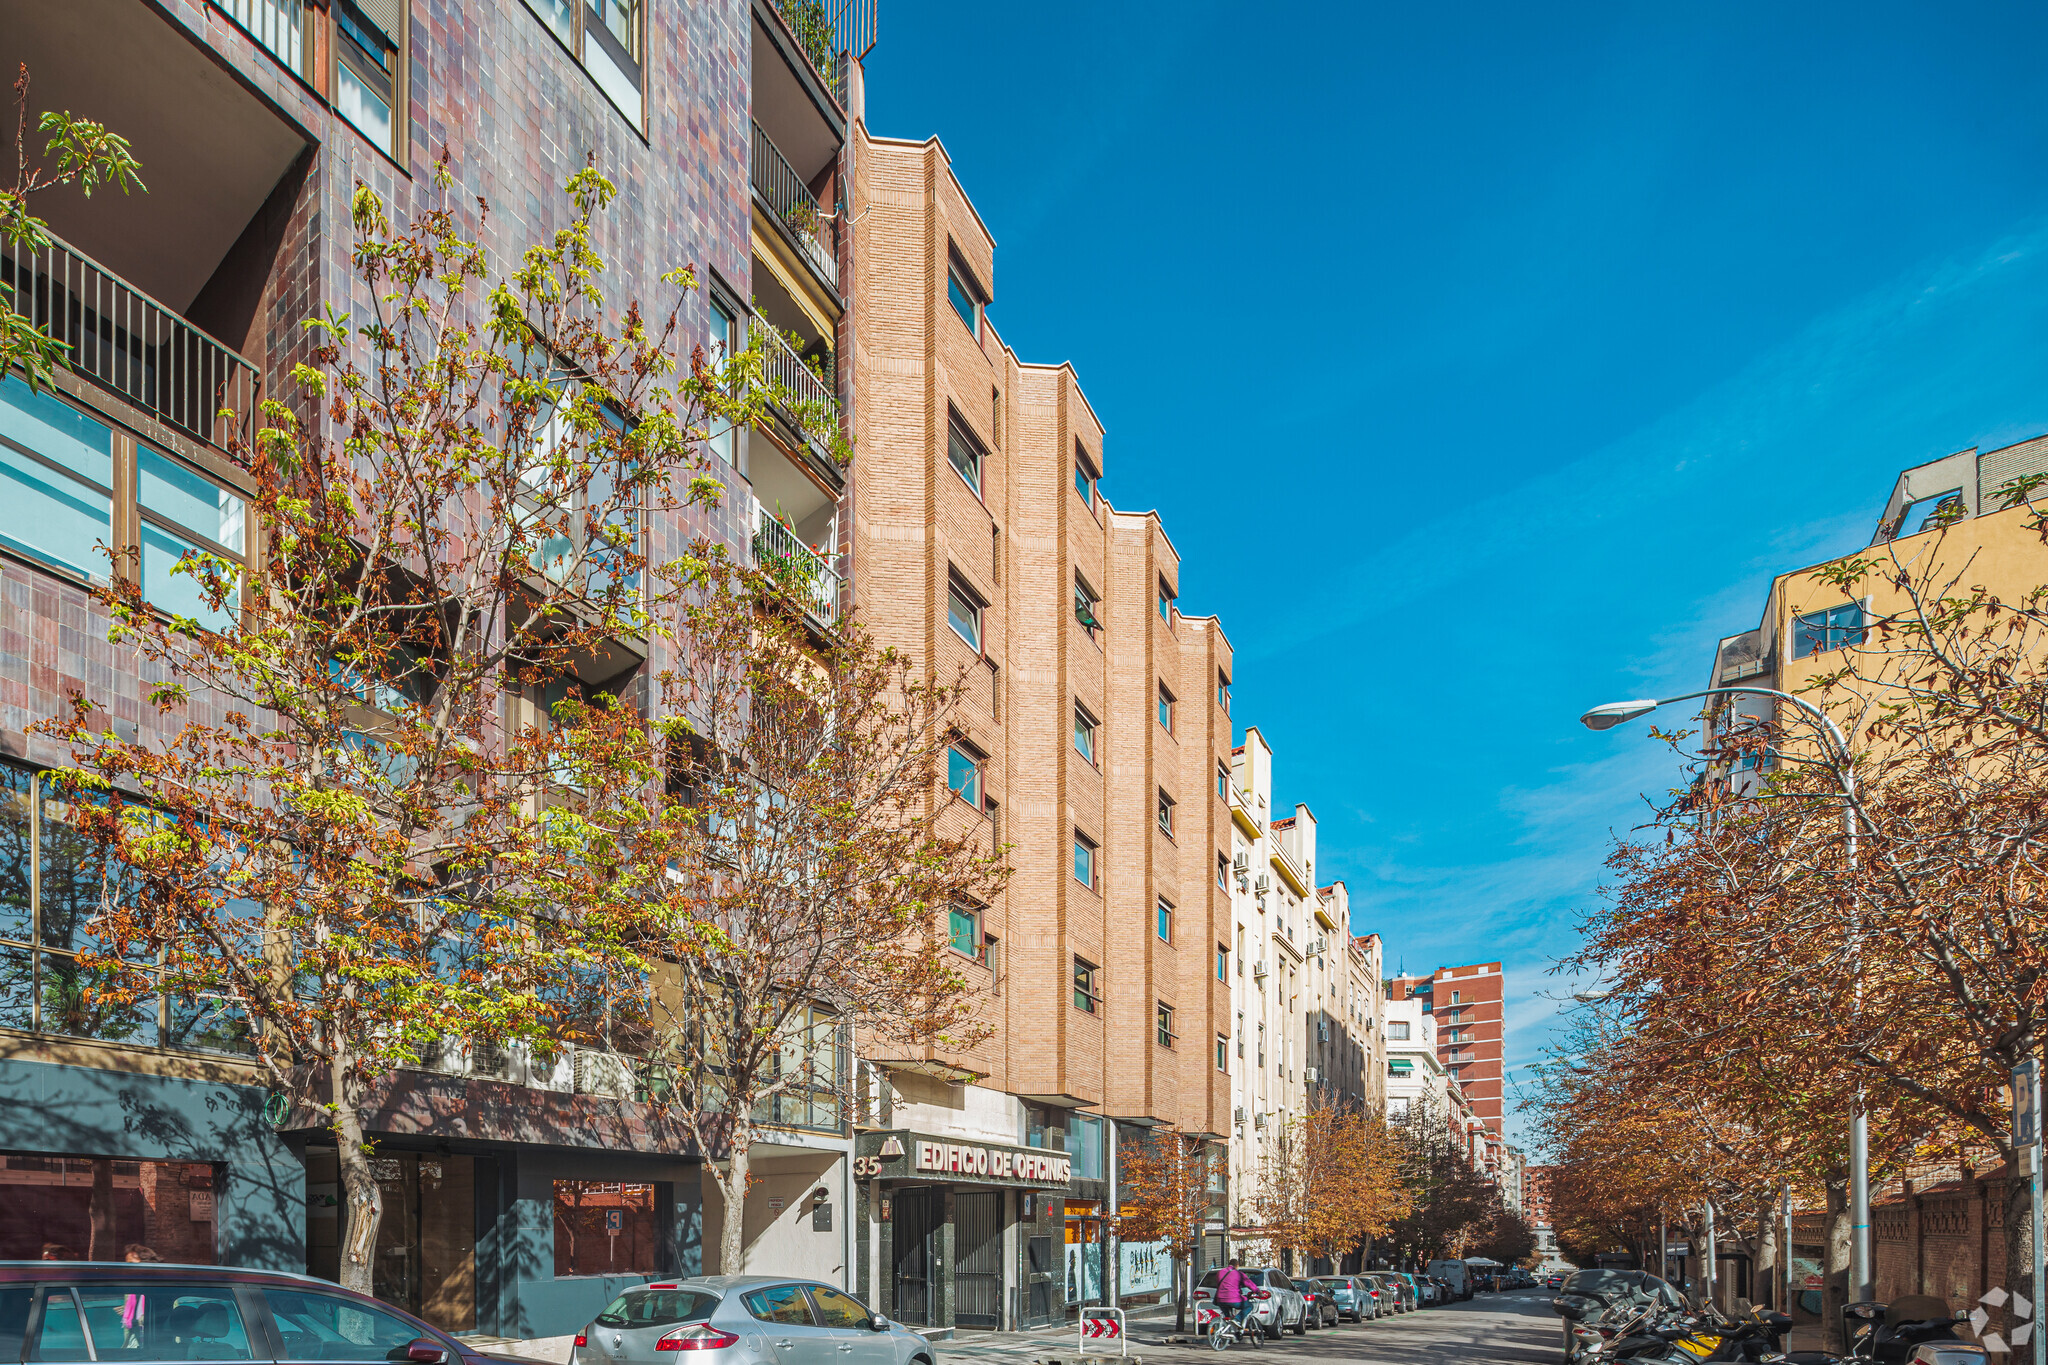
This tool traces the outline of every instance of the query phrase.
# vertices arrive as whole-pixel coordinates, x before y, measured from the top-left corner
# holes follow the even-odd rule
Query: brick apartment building
[[[1455,1078],[1478,1125],[1473,1136],[1488,1174],[1505,1180],[1509,1164],[1504,1142],[1504,1048],[1503,1025],[1504,981],[1500,962],[1437,969],[1430,976],[1397,976],[1387,983],[1389,1000],[1418,999],[1435,1020],[1438,1056],[1448,1073]]]
[[[1165,1290],[1163,1257],[1114,1264],[1108,1222],[1118,1135],[1162,1125],[1213,1138],[1225,1133],[1228,1097],[1219,1019],[1227,999],[1228,895],[1218,868],[1227,859],[1230,647],[1216,622],[1179,611],[1177,553],[1155,514],[1114,510],[1100,492],[1105,435],[1071,367],[1029,364],[1004,344],[985,314],[995,289],[994,243],[937,143],[871,138],[855,127],[854,211],[862,225],[851,359],[859,455],[853,516],[857,607],[866,628],[920,660],[934,679],[967,681],[948,773],[959,825],[1009,849],[1014,875],[995,903],[953,910],[951,942],[980,991],[989,1038],[973,1049],[874,1058],[881,1128],[861,1136],[862,1152],[929,1141],[1064,1151],[1072,1169],[1055,1180],[885,1170],[864,1193],[868,1235],[853,1283],[893,1317],[919,1325],[995,1327],[1055,1321],[1073,1304]]]
[[[131,658],[107,643],[108,616],[89,598],[94,540],[139,534],[144,594],[182,610],[155,534],[240,555],[246,480],[229,454],[230,435],[310,344],[300,324],[326,307],[360,310],[350,273],[349,200],[357,180],[375,188],[401,223],[440,198],[429,171],[445,151],[456,183],[444,199],[501,264],[567,222],[560,185],[591,157],[620,193],[598,236],[612,301],[668,305],[660,271],[694,263],[706,287],[683,302],[686,325],[713,346],[769,322],[771,369],[830,404],[833,355],[846,295],[836,203],[857,61],[873,32],[873,1],[834,0],[827,32],[793,28],[768,0],[469,0],[68,0],[7,5],[0,61],[31,73],[30,113],[67,108],[131,139],[150,192],[38,198],[61,242],[46,252],[7,251],[1,276],[79,349],[49,394],[0,375],[0,447],[11,485],[0,503],[0,737],[13,885],[34,889],[0,919],[0,1256],[35,1256],[45,1239],[105,1254],[92,1229],[174,1250],[179,1258],[334,1275],[342,1227],[331,1135],[264,1120],[265,1086],[228,1029],[209,1029],[193,1002],[153,1002],[119,1021],[80,1006],[82,915],[38,858],[59,811],[42,800],[38,767],[67,757],[25,731],[88,682],[121,722],[158,735]],[[372,1115],[387,1209],[375,1254],[377,1293],[450,1329],[537,1336],[574,1330],[627,1282],[707,1268],[697,1245],[703,1182],[695,1153],[660,1149],[612,1070],[561,1091],[506,1056],[396,1075]],[[653,519],[650,552],[662,558],[702,534],[754,555],[806,553],[843,535],[841,471],[779,411],[754,430],[721,435],[723,507]],[[748,1239],[781,1267],[826,1274],[849,1259],[846,1223],[813,1218],[811,1190],[847,1201],[851,1136],[837,1119],[777,1136]],[[617,1222],[622,1259],[586,1266],[568,1249],[580,1218]],[[187,504],[220,509],[205,525],[151,500],[166,482],[206,490]],[[813,614],[827,620],[840,608],[829,561]],[[233,415],[212,416],[218,386]]]

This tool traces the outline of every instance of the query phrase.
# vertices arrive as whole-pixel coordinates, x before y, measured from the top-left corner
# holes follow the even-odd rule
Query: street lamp
[[[1612,990],[1603,989],[1583,992],[1574,992],[1571,998],[1575,1001],[1584,1004],[1596,1003],[1611,998],[1613,994]]]
[[[1834,769],[1844,797],[1843,811],[1847,866],[1853,871],[1857,858],[1858,824],[1852,756],[1844,733],[1823,710],[1804,699],[1776,689],[1752,686],[1712,688],[1662,699],[1642,699],[1609,703],[1590,709],[1579,718],[1586,727],[1599,732],[1641,717],[1663,705],[1713,696],[1739,694],[1767,696],[1794,707],[1819,724],[1834,746],[1839,762]],[[1870,1235],[1867,1122],[1860,1084],[1850,1120],[1850,1172],[1852,1216],[1851,1289],[1855,1301],[1871,1301],[1874,1297]],[[1860,999],[1860,934],[1852,920],[1851,952],[1858,978],[1856,988]]]

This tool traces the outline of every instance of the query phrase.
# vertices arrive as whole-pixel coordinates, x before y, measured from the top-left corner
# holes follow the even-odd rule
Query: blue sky
[[[2048,121],[2040,6],[1099,4],[959,5],[883,0],[881,39],[869,62],[869,126],[885,136],[940,136],[998,243],[993,321],[1027,359],[1073,362],[1107,428],[1105,492],[1120,507],[1159,509],[1183,557],[1183,609],[1219,613],[1237,651],[1236,718],[1262,727],[1276,749],[1276,799],[1308,801],[1320,820],[1321,873],[1349,882],[1356,930],[1384,935],[1390,968],[1506,961],[1511,1065],[1539,1055],[1576,913],[1594,899],[1606,846],[1676,774],[1641,724],[1594,736],[1574,719],[1588,704],[1701,686],[1715,637],[1754,625],[1771,575],[1863,545],[1898,469],[1974,444],[1987,448],[2048,431]]]

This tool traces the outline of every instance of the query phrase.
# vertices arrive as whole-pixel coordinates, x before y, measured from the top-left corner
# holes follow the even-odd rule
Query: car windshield
[[[696,1290],[672,1289],[645,1291],[630,1291],[614,1299],[595,1319],[599,1325],[616,1328],[639,1328],[705,1320],[720,1301],[716,1296]]]
[[[1608,1299],[1657,1297],[1676,1307],[1680,1301],[1677,1295],[1665,1281],[1641,1271],[1594,1269],[1574,1272],[1562,1285],[1564,1294],[1596,1294]]]

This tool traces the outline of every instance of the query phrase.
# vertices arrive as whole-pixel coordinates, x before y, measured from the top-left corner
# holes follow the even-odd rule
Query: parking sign
[[[2037,1060],[2029,1058],[2011,1071],[2011,1085],[2013,1109],[2012,1128],[2014,1146],[2021,1148],[2036,1146],[2040,1140],[2038,1117],[2040,1110],[2038,1095],[2039,1076]]]

